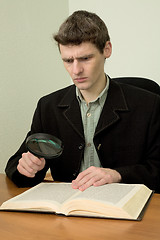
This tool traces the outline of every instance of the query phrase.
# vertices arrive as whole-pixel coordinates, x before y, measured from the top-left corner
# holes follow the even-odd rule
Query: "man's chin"
[[[89,87],[85,84],[79,83],[74,83],[79,90],[87,90],[88,88]]]

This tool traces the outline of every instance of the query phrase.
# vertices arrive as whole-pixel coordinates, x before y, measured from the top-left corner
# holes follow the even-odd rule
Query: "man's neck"
[[[105,76],[104,82],[103,80],[103,84],[98,84],[100,85],[96,88],[87,90],[80,90],[81,93],[83,97],[87,104],[90,102],[91,102],[97,99],[97,98],[103,90],[105,88],[107,81]]]

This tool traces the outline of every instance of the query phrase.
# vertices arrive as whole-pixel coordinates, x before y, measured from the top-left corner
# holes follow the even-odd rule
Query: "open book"
[[[71,183],[41,183],[36,186],[6,201],[0,206],[0,210],[29,211],[49,212],[53,212],[57,214],[62,214],[68,216],[80,216],[124,219],[139,220],[143,209],[150,198],[153,192],[145,186],[140,184],[123,184],[117,183],[109,184],[97,187],[92,186],[84,191],[82,192],[76,189],[72,189]]]

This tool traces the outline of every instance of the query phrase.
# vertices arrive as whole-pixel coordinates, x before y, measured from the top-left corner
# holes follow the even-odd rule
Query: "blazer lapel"
[[[76,97],[76,94],[75,87],[76,86],[72,85],[69,90],[61,101],[58,106],[59,107],[62,109],[64,117],[65,117],[68,122],[79,135],[84,139],[84,135],[83,126],[80,109],[78,101]]]
[[[118,121],[120,117],[119,116],[118,112],[125,111],[129,111],[125,98],[123,91],[120,85],[113,80],[110,80],[110,84],[108,92],[108,95],[103,108],[98,124],[96,128],[95,135],[95,136],[102,131],[112,125]]]

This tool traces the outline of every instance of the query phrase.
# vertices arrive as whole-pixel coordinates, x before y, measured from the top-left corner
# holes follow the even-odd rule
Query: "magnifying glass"
[[[63,148],[62,141],[54,136],[49,134],[41,133],[37,133],[29,136],[26,140],[26,146],[29,152],[30,152],[34,155],[40,158],[43,158],[41,157],[48,159],[59,157],[62,153],[63,152]]]

